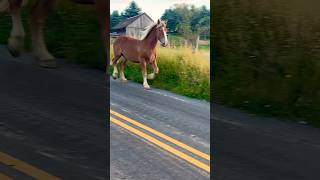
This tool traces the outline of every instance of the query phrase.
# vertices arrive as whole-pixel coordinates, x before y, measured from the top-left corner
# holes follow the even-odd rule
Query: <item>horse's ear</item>
[[[157,23],[159,26],[160,22],[161,24],[160,19],[158,19]]]

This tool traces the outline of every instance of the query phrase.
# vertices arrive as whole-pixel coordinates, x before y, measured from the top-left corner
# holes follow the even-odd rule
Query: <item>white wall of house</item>
[[[148,26],[154,23],[154,22],[151,18],[144,14],[141,16],[126,27],[126,35],[134,38],[139,39],[142,37],[142,32],[146,26]]]

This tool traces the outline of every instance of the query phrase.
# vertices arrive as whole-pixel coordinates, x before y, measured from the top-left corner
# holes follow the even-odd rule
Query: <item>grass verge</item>
[[[183,48],[170,49],[168,48],[158,48],[157,55],[157,60],[159,69],[159,73],[155,80],[148,80],[149,84],[153,87],[164,89],[180,94],[190,97],[201,99],[209,101],[210,97],[210,62],[200,51],[192,55],[191,49]],[[140,68],[140,64],[128,63],[125,69],[125,74],[128,79],[142,84],[142,77]],[[151,67],[148,67],[148,73],[151,73],[152,71]],[[113,71],[113,67],[110,67],[110,75]],[[111,59],[113,56],[113,52],[111,47]]]

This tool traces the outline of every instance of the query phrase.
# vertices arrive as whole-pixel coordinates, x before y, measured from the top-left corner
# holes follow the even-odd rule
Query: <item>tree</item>
[[[115,12],[114,10],[110,16],[110,28],[114,27],[116,25],[122,21],[123,19],[123,18],[119,13],[119,11],[115,10]]]
[[[200,35],[205,35],[209,36],[210,34],[210,10],[207,9],[206,6],[202,6],[201,8],[197,9],[192,17],[191,21],[191,25],[192,31]]]
[[[181,34],[184,38],[190,42],[192,46],[194,51],[196,51],[198,47],[198,44],[200,35],[204,35],[204,34],[209,36],[210,26],[210,10],[208,10],[205,5],[197,9],[194,5],[182,4],[178,4],[180,5],[176,5],[172,8],[165,10],[164,15],[163,13],[162,19],[167,20],[167,26],[169,31],[172,32],[177,32]]]
[[[172,9],[166,9],[164,14],[163,14],[161,18],[162,20],[166,20],[167,22],[167,28],[169,32],[177,32],[177,27],[179,23],[182,19],[183,18]]]
[[[132,17],[137,15],[141,13],[141,8],[139,7],[138,6],[136,2],[134,1],[133,0],[130,4],[125,10],[122,14],[123,17],[126,18]]]

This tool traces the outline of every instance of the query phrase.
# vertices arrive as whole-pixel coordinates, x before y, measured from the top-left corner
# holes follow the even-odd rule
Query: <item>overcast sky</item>
[[[161,17],[165,10],[171,7],[175,4],[179,4],[183,3],[192,4],[196,6],[197,7],[199,7],[203,5],[207,6],[208,9],[210,9],[210,0],[135,0],[135,1],[142,10],[142,11],[147,13],[149,16],[155,20],[159,19]],[[110,3],[110,13],[115,10],[117,10],[121,12],[129,5],[132,0],[111,0]]]

